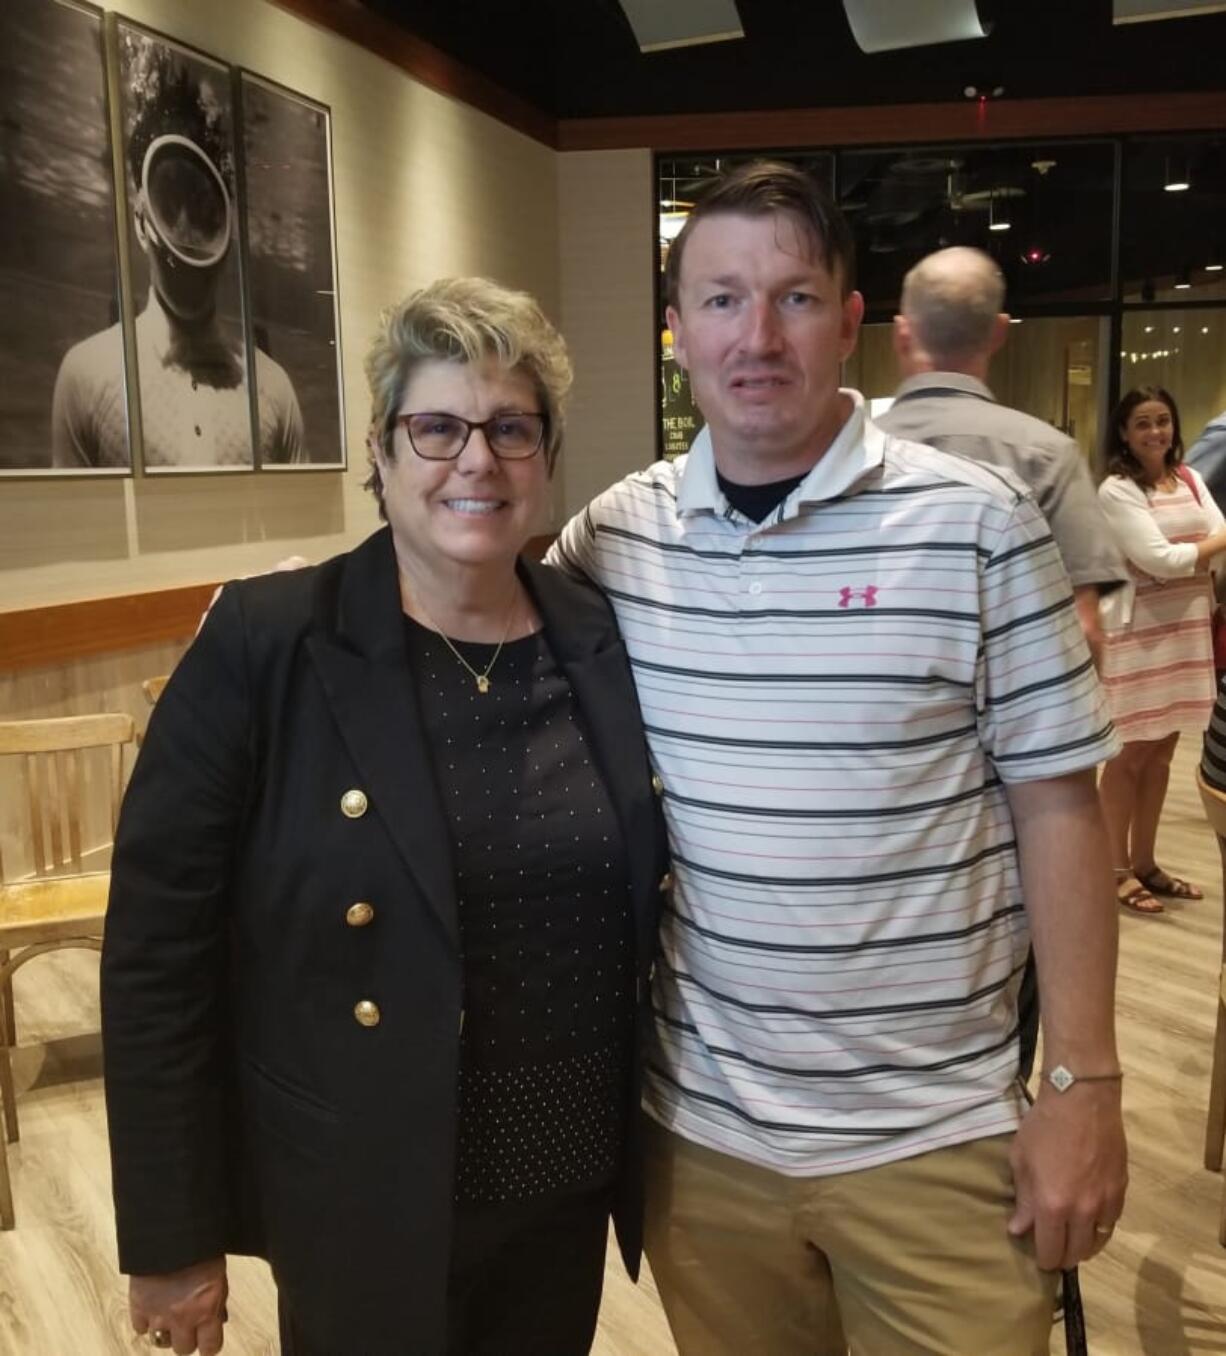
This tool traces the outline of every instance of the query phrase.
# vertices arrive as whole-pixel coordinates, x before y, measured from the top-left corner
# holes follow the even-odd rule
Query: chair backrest
[[[0,722],[0,755],[16,758],[23,778],[33,871],[40,876],[56,874],[69,867],[78,872],[82,869],[82,824],[87,788],[87,768],[82,754],[91,749],[110,750],[105,784],[105,808],[113,837],[125,780],[124,746],[133,744],[135,729],[133,718],[123,713],[102,713],[93,715]],[[0,880],[4,880],[4,864],[0,858]]]
[[[148,702],[151,706],[156,704],[162,693],[169,679],[169,675],[158,675],[142,681],[142,690]]]
[[[1196,774],[1197,785],[1206,814],[1210,824],[1220,839],[1226,840],[1226,792],[1220,791],[1208,784],[1198,767]]]
[[[1207,818],[1216,835],[1223,871],[1224,902],[1226,900],[1226,792],[1219,791],[1205,781],[1199,767],[1196,772],[1196,781]],[[1223,979],[1226,980],[1226,928],[1222,935],[1222,955]],[[1226,1002],[1226,987],[1222,991]]]

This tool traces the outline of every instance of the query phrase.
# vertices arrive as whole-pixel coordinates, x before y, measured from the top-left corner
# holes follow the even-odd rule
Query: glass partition
[[[996,260],[1006,279],[1010,307],[1109,301],[1112,289],[1110,244],[1115,156],[1110,143],[1063,143],[840,152],[837,163],[838,200],[857,237],[858,283],[871,316],[896,310],[904,274],[925,255],[952,244],[981,248]]]
[[[803,165],[831,188],[851,224],[858,250],[858,284],[866,299],[867,319],[858,350],[846,366],[845,380],[873,400],[888,400],[897,382],[889,327],[907,269],[930,251],[958,242],[983,248],[999,262],[1007,284],[1006,306],[1017,323],[991,368],[990,383],[999,399],[1062,428],[1095,460],[1104,413],[1123,390],[1146,381],[1167,384],[1180,403],[1188,443],[1226,404],[1226,133],[1170,137],[1104,138],[1046,142],[762,152]],[[760,153],[662,156],[657,162],[660,267],[704,177]],[[661,452],[670,456],[686,450],[702,423],[686,378],[674,359],[660,295]]]
[[[1185,447],[1191,447],[1209,420],[1226,411],[1226,308],[1192,308],[1130,312],[1125,316],[1122,335],[1120,388],[1122,393],[1142,385],[1160,385],[1169,391],[1178,404]]]
[[[1184,137],[1130,142],[1124,150],[1120,245],[1123,300],[1130,303],[1226,301],[1226,137]]]

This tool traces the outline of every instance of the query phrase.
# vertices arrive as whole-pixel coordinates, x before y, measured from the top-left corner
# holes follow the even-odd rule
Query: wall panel
[[[653,230],[652,161],[646,150],[565,153],[558,156],[561,311],[563,330],[570,344],[576,372],[570,427],[564,454],[564,506],[568,517],[614,480],[656,458],[654,347],[659,340],[653,319],[652,258]]]

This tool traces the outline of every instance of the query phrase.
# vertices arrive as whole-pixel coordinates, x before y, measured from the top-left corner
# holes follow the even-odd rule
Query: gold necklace
[[[517,589],[514,589],[510,608],[509,608],[503,634],[489,662],[483,671],[478,672],[464,657],[435,621],[419,597],[418,604],[433,628],[456,659],[473,679],[479,693],[483,695],[489,692],[490,686],[489,676],[499,657],[508,637],[517,609]]]

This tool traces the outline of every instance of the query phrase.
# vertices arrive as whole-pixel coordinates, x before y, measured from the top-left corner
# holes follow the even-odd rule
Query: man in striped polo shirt
[[[1116,748],[1055,544],[1026,490],[1010,474],[887,436],[868,422],[860,396],[838,388],[839,368],[854,346],[864,303],[852,289],[852,240],[836,209],[806,176],[787,166],[743,165],[704,194],[669,253],[669,326],[711,435],[685,458],[627,477],[564,528],[553,558],[599,583],[615,607],[632,662],[669,822],[675,864],[654,988],[658,1038],[649,1070],[648,1252],[682,1356],[886,1356],[918,1352],[984,1356],[1047,1351],[1056,1267],[1073,1265],[1105,1243],[1123,1205],[1125,1162],[1112,1012],[1117,918],[1092,769]],[[1028,1112],[1017,1083],[1016,984],[1033,935],[1045,1013],[1045,1082]]]

